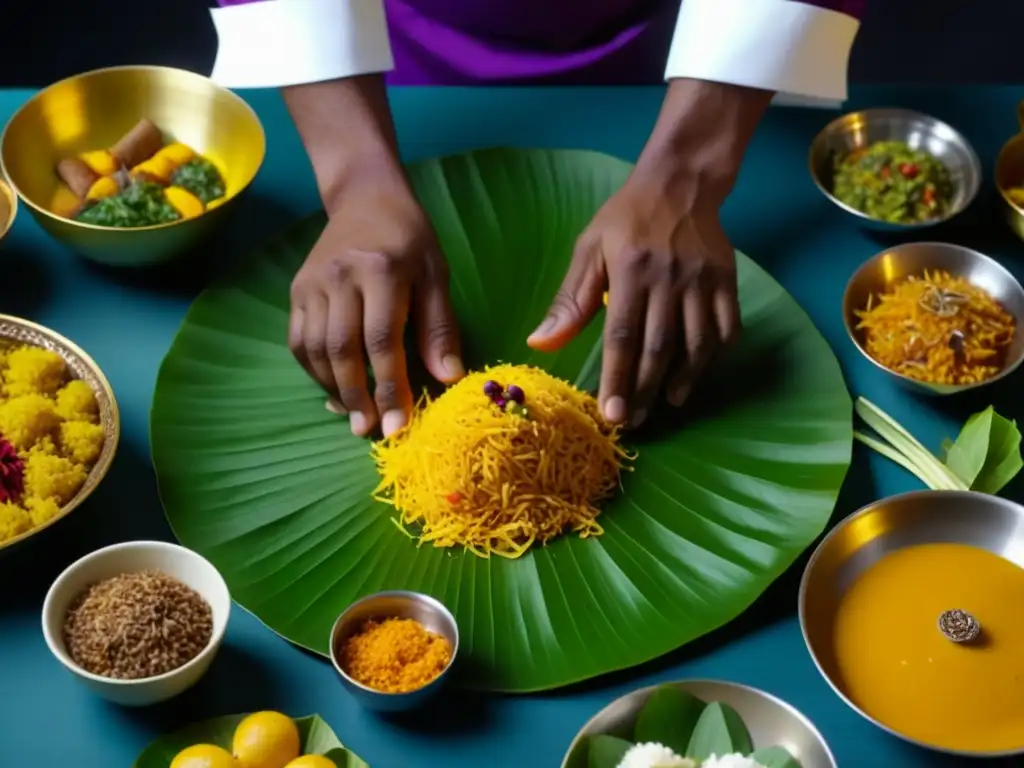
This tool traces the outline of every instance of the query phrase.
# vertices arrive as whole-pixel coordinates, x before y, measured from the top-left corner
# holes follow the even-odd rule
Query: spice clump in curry
[[[842,203],[874,219],[897,224],[916,224],[942,218],[948,213],[953,195],[953,185],[949,171],[944,164],[928,153],[900,141],[879,141],[836,158],[833,180],[833,195]]]

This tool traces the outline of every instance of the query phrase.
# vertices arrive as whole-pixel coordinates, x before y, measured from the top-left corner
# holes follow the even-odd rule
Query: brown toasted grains
[[[197,656],[209,643],[212,633],[212,610],[204,598],[178,579],[154,570],[120,575],[92,584],[74,599],[66,615],[63,632],[66,647],[73,661],[90,673],[114,679],[140,679],[164,674],[182,666]]]

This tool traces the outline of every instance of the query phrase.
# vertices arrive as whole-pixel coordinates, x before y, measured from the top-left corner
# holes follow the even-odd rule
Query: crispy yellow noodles
[[[912,276],[896,284],[889,293],[870,297],[865,308],[856,312],[860,321],[857,328],[864,332],[865,348],[871,357],[890,370],[923,382],[954,385],[976,383],[995,376],[1005,364],[1005,355],[1015,333],[1015,318],[990,295],[964,279],[941,271],[925,272],[923,277]]]
[[[373,454],[382,478],[375,497],[397,508],[402,523],[419,525],[418,540],[441,548],[460,545],[481,556],[519,557],[535,543],[544,544],[567,529],[586,537],[604,532],[597,520],[600,503],[616,492],[623,464],[633,458],[620,446],[618,429],[603,420],[594,397],[534,367],[503,365],[470,374],[435,400],[425,399],[417,408],[408,427],[374,445]],[[490,381],[489,391],[495,387],[518,389],[519,404],[484,390]]]

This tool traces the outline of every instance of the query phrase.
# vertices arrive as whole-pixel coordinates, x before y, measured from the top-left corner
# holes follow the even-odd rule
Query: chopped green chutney
[[[162,186],[147,182],[132,182],[120,193],[100,200],[82,210],[75,218],[81,222],[99,226],[126,228],[133,228],[149,226],[180,220],[180,214],[166,201]]]
[[[212,201],[225,195],[225,185],[220,173],[212,163],[202,158],[198,158],[183,165],[174,172],[171,179],[172,184],[188,190],[206,205]]]
[[[953,194],[953,186],[948,169],[938,160],[926,152],[910,148],[904,141],[880,141],[837,158],[833,180],[833,195],[841,202],[875,219],[892,223],[907,224],[920,223],[942,217],[947,213]]]

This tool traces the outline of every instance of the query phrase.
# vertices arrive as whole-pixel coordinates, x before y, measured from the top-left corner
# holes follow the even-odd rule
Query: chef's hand
[[[527,341],[535,349],[552,351],[562,347],[582,331],[600,308],[604,290],[608,290],[608,307],[604,327],[602,367],[598,399],[605,418],[613,423],[641,424],[663,388],[671,404],[682,406],[700,375],[722,347],[736,339],[741,330],[734,252],[719,222],[719,209],[734,184],[744,150],[772,96],[770,92],[696,80],[674,80],[670,86],[655,128],[628,181],[599,211],[577,242],[569,268],[545,319]]]
[[[429,372],[438,380],[449,384],[464,375],[458,331],[449,302],[447,267],[431,225],[404,179],[369,173],[369,178],[355,178],[338,192],[326,228],[292,283],[289,346],[296,358],[308,372],[348,414],[352,433],[365,437],[379,425],[387,436],[406,424],[413,403],[404,350],[404,331],[410,312],[417,331],[421,356]],[[367,357],[373,372],[374,383],[371,392],[366,369]]]
[[[610,422],[640,425],[662,389],[676,407],[685,401],[695,382],[719,348],[734,341],[741,329],[734,252],[718,221],[718,200],[701,200],[698,194],[668,193],[657,177],[637,173],[602,207],[577,242],[569,270],[543,323],[528,341],[538,349],[557,349],[579,334],[601,306],[603,291],[608,290],[599,399],[603,414]]]

